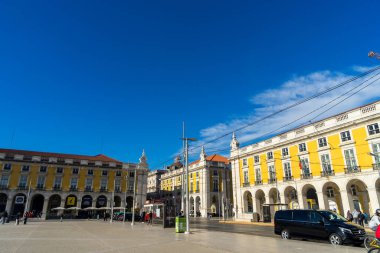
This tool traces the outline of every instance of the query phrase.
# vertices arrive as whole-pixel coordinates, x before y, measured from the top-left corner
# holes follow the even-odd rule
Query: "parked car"
[[[312,238],[328,239],[332,245],[340,245],[344,243],[351,242],[358,245],[362,245],[366,233],[363,227],[349,222],[345,218],[334,212],[318,210],[280,210],[275,213],[274,222],[274,233],[280,235],[284,239],[290,239],[291,237]]]

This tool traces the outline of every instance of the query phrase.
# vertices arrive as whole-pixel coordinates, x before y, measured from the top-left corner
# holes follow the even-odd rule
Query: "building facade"
[[[145,153],[141,156],[139,164],[124,163],[103,155],[90,156],[28,151],[20,150],[0,149],[0,212],[6,211],[11,215],[22,214],[27,211],[44,218],[54,217],[63,212],[66,215],[87,215],[85,210],[96,210],[96,208],[107,210],[113,204],[116,208],[126,205],[127,209],[132,209],[134,186],[136,191],[136,199],[135,206],[138,210],[143,207],[146,199],[146,184],[148,168]]]
[[[227,158],[216,154],[209,156],[206,155],[204,148],[201,149],[200,159],[189,164],[189,176],[188,180],[189,184],[188,190],[189,192],[190,212],[190,216],[205,217],[209,214],[225,216],[231,213],[232,191],[231,172],[229,162]],[[168,167],[168,172],[161,176],[161,190],[169,205],[174,205],[177,213],[180,211],[186,211],[186,194],[183,182],[186,182],[186,170],[178,158],[176,158],[175,163]]]
[[[167,172],[166,170],[153,170],[155,171],[151,171],[148,173],[147,184],[147,200],[152,200],[161,199],[161,175]]]
[[[259,213],[260,217],[273,216],[275,211],[280,208],[314,208],[335,210],[342,215],[346,216],[347,211],[357,209],[372,215],[380,205],[380,181],[379,177],[380,159],[380,101],[358,108],[343,113],[300,128],[294,129],[282,134],[246,147],[239,147],[239,143],[234,134],[231,143],[231,152],[230,159],[232,170],[234,206],[234,212],[236,219],[248,220],[252,219],[252,213]]]

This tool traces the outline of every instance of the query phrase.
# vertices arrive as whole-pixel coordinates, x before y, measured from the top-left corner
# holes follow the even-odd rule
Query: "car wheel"
[[[290,235],[289,231],[285,229],[286,230],[282,230],[281,235],[282,239],[290,239]]]
[[[341,245],[343,244],[343,240],[342,240],[341,236],[335,233],[334,233],[329,236],[329,240],[332,245]]]

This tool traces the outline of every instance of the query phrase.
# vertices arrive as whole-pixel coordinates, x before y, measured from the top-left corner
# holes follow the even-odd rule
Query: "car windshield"
[[[347,221],[344,217],[336,213],[328,211],[319,211],[320,214],[328,220],[331,221]]]

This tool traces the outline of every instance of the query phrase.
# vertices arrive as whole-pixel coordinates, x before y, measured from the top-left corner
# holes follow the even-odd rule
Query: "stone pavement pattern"
[[[182,252],[180,253],[193,252],[199,253],[208,252],[236,252],[240,253],[247,252],[276,252],[283,253],[312,252],[352,253],[364,252],[363,248],[344,246],[334,247],[326,243],[319,243],[296,240],[285,241],[278,238],[272,238],[232,233],[201,230],[196,230],[190,235],[176,234],[173,229],[163,229],[159,227],[138,223],[132,228],[129,223],[124,224],[116,222],[112,224],[99,221],[66,221],[62,222],[50,221],[48,222],[30,222],[29,224],[16,226],[12,224],[0,225],[0,253],[7,253],[75,253],[122,253],[139,252],[159,253]]]

